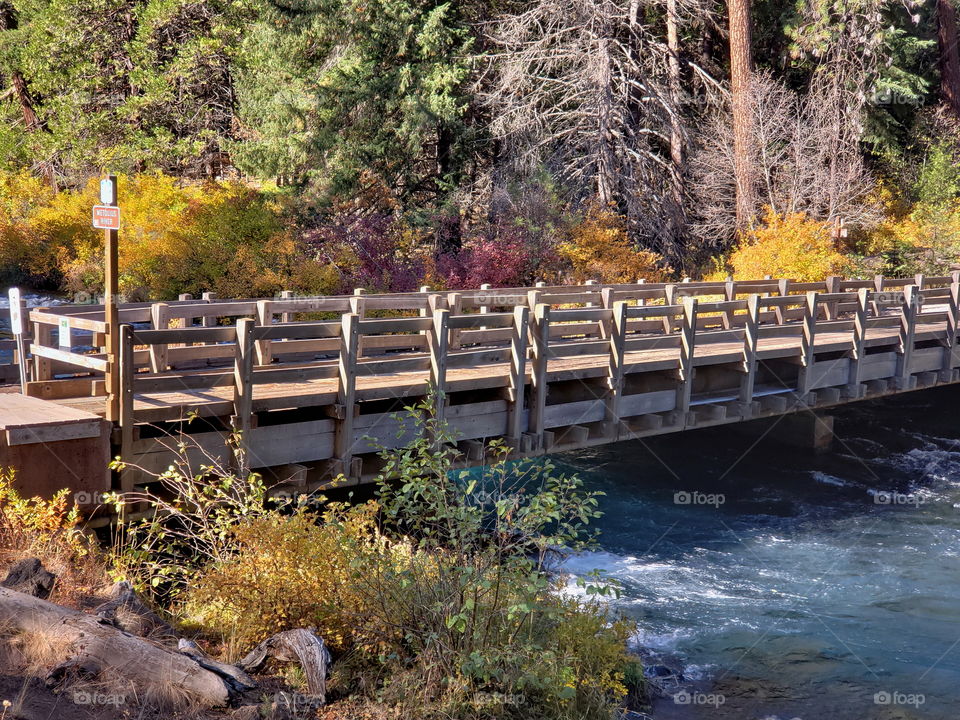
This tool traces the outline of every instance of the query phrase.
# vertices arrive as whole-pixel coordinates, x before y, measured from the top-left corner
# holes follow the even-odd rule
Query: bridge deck
[[[234,387],[225,386],[205,389],[135,394],[134,412],[139,421],[155,423],[184,418],[189,412],[203,418],[230,415],[233,409]],[[338,381],[335,377],[301,382],[256,383],[252,391],[254,412],[334,405],[337,401]],[[356,400],[365,401],[423,396],[429,381],[427,372],[398,372],[357,378]],[[491,363],[479,367],[447,370],[446,392],[451,393],[508,386],[510,363]],[[547,382],[606,376],[607,354],[548,359]],[[678,369],[680,357],[680,348],[661,348],[625,353],[625,373],[636,373]],[[722,342],[694,348],[694,367],[739,362],[743,354],[742,342]],[[791,338],[762,338],[758,340],[757,360],[798,357],[801,349],[801,337]],[[817,353],[842,352],[850,347],[850,332],[829,332],[816,335],[815,346]],[[55,401],[70,408],[104,415],[104,401],[99,397],[59,399]],[[882,328],[868,331],[865,343],[868,347],[888,345],[899,340],[899,331]],[[943,328],[935,325],[917,325],[917,341],[936,338]],[[529,366],[525,373],[527,385],[532,380]],[[210,371],[196,371],[191,375],[202,375]],[[317,363],[320,367],[332,363]]]
[[[163,471],[177,456],[167,439],[188,432],[189,460],[225,460],[224,435],[234,429],[254,467],[297,467],[295,477],[321,483],[339,472],[356,480],[377,471],[376,449],[406,441],[393,413],[402,405],[428,399],[453,432],[468,463],[481,461],[484,440],[500,436],[521,456],[826,406],[960,379],[958,332],[959,273],[952,277],[810,283],[776,280],[712,283],[593,285],[268,300],[191,301],[121,306],[120,362],[110,366],[104,353],[103,308],[66,307],[31,311],[33,374],[26,391],[71,409],[107,416],[104,373],[117,371],[121,388],[115,413],[114,452],[140,468],[123,474],[123,489]],[[197,424],[181,422],[196,415],[206,420]],[[72,347],[78,340],[94,349]]]

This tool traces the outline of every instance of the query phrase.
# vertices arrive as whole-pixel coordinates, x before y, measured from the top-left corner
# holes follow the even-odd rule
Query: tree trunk
[[[190,657],[164,648],[100,622],[96,616],[87,615],[26,594],[0,587],[0,624],[8,630],[54,636],[66,645],[71,658],[95,666],[132,682],[141,690],[152,687],[186,694],[204,707],[220,707],[228,705],[237,694],[221,676],[206,669]]]
[[[34,100],[31,95],[25,77],[17,68],[10,68],[9,73],[13,92],[20,106],[26,129],[30,132],[47,131],[46,125],[41,121],[36,112]],[[0,0],[0,32],[17,29],[18,23],[14,7],[4,0]],[[48,161],[41,161],[40,169],[49,184],[55,191],[57,190],[56,177],[52,163]]]
[[[598,136],[597,159],[597,198],[600,204],[605,207],[614,201],[616,167],[612,145],[612,121],[613,105],[612,78],[610,66],[609,37],[600,38],[597,85],[598,101],[598,119],[597,132]]]
[[[941,101],[948,107],[955,117],[960,118],[960,52],[958,52],[958,36],[956,10],[953,5],[951,0],[937,0],[939,66],[941,79],[940,86]]]
[[[679,55],[678,21],[677,12],[677,0],[667,0],[666,24],[669,55],[669,85],[672,109],[670,120],[671,133],[670,138],[671,170],[672,187],[675,201],[679,209],[683,207],[683,181],[684,149],[683,136],[679,113],[681,93],[681,75]]]
[[[755,206],[754,171],[752,159],[753,126],[751,103],[752,60],[751,37],[751,21],[749,0],[728,0],[730,56],[732,122],[734,143],[734,169],[736,181],[736,218],[739,229],[745,227],[752,218]]]

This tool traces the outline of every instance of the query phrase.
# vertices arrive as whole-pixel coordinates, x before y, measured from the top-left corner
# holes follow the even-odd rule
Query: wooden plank
[[[260,327],[267,328],[273,326],[273,309],[271,301],[262,300],[257,303],[257,323]],[[262,365],[267,365],[273,362],[272,353],[272,344],[264,340],[255,341],[257,364]]]
[[[815,291],[809,291],[806,296],[806,302],[803,323],[803,333],[801,339],[800,357],[801,365],[798,376],[797,394],[801,397],[805,397],[812,389],[811,369],[815,360],[815,344],[817,328],[817,319],[819,308],[819,294]]]
[[[245,453],[248,447],[248,438],[253,420],[253,373],[254,347],[253,334],[254,320],[250,318],[241,318],[236,325],[237,341],[235,348],[234,383],[233,403],[234,407],[233,427],[240,435],[239,446]]]
[[[339,473],[347,476],[350,472],[354,441],[353,433],[356,395],[357,364],[360,330],[359,332],[360,318],[357,313],[347,313],[342,316],[341,346],[338,369],[337,403],[340,415],[337,420],[334,447],[334,456],[337,460]]]
[[[136,463],[132,450],[135,436],[134,393],[134,347],[131,324],[121,324],[119,328],[119,360],[118,364],[119,380],[119,399],[120,457],[124,463]],[[122,492],[132,492],[135,474],[125,467],[119,472],[120,488]]]
[[[901,322],[899,350],[900,355],[897,373],[897,379],[903,389],[907,389],[908,379],[911,374],[911,362],[915,346],[916,323],[918,308],[917,285],[908,285],[904,287],[900,318]]]
[[[693,384],[694,369],[693,364],[695,348],[696,328],[696,323],[698,308],[697,298],[683,297],[684,314],[681,335],[679,374],[680,382],[677,392],[677,398],[676,409],[685,416],[689,410]]]
[[[530,324],[531,338],[531,368],[532,372],[531,403],[529,414],[528,431],[532,436],[535,450],[543,447],[544,420],[547,395],[547,369],[549,353],[549,330],[551,309],[549,305],[539,302],[534,308],[532,320]]]
[[[609,341],[607,379],[607,390],[605,395],[604,434],[612,441],[618,439],[620,432],[620,404],[623,393],[624,377],[625,373],[624,362],[626,347],[627,319],[627,305],[624,301],[613,302],[611,321],[609,325]]]
[[[133,330],[133,342],[138,345],[145,345],[200,342],[236,342],[236,329],[232,327],[217,327],[173,328],[162,330]]]
[[[529,329],[529,308],[524,305],[519,305],[514,308],[514,321],[510,352],[510,372],[508,390],[508,422],[506,439],[515,450],[519,450],[523,428],[522,421],[524,417],[524,401],[526,378],[527,345]]]
[[[743,345],[742,375],[740,383],[738,399],[741,404],[741,412],[745,412],[752,407],[757,371],[757,354],[759,338],[758,332],[760,297],[756,294],[751,294],[747,301],[747,320],[744,328]]]
[[[150,355],[150,363],[152,372],[157,373],[166,371],[168,367],[167,344],[163,343],[151,344],[149,349]],[[154,303],[151,307],[151,319],[153,330],[166,330],[169,326],[169,306],[165,303]]]
[[[429,331],[428,342],[430,358],[430,386],[433,397],[433,407],[434,419],[439,423],[443,423],[446,398],[447,356],[448,352],[448,328],[449,310],[442,308],[435,308],[432,315],[432,326]]]
[[[954,281],[950,287],[945,332],[945,348],[943,370],[948,376],[960,362],[960,354],[958,350],[957,335],[960,328],[960,282]]]
[[[674,411],[677,406],[677,394],[676,390],[671,389],[634,394],[622,395],[620,406],[621,417],[631,417],[654,413]]]
[[[865,344],[867,329],[867,322],[869,306],[869,291],[866,287],[857,289],[858,302],[854,320],[854,325],[851,352],[850,374],[848,380],[848,384],[854,391],[854,396],[859,398],[862,379],[862,364],[865,353]]]
[[[53,329],[51,325],[45,322],[34,320],[34,316],[31,312],[31,319],[33,323],[33,330],[32,335],[34,339],[30,346],[34,364],[33,377],[35,381],[44,381],[52,379],[52,365],[50,357],[37,352],[35,348],[51,348],[53,341]]]
[[[6,446],[14,446],[45,443],[54,443],[78,439],[96,438],[102,436],[102,421],[98,418],[93,420],[57,424],[16,427],[5,430]]]
[[[56,360],[72,366],[100,372],[106,372],[108,365],[108,361],[103,358],[92,355],[85,355],[42,345],[31,344],[30,351],[33,356],[50,360]]]

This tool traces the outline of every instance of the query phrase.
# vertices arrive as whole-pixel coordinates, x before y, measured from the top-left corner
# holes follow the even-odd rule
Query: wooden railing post
[[[50,324],[43,322],[32,322],[33,331],[32,335],[33,337],[32,344],[42,347],[51,347],[53,342],[53,330]],[[35,381],[44,381],[52,379],[52,364],[51,359],[34,354],[33,358],[34,366],[33,376]]]
[[[132,462],[135,422],[135,396],[134,385],[135,379],[133,331],[131,324],[121,324],[119,330],[120,349],[119,358],[119,374],[120,378],[119,389],[120,394],[119,413],[120,445],[120,459],[125,462]],[[120,473],[120,491],[129,492],[133,490],[134,473],[132,469],[122,469]]]
[[[263,327],[270,327],[273,323],[273,306],[271,301],[267,300],[261,300],[257,302],[257,324]],[[273,357],[271,340],[259,340],[255,342],[257,365],[268,365],[272,363]]]
[[[432,314],[433,323],[428,333],[428,346],[430,357],[430,387],[433,394],[433,411],[434,419],[439,426],[444,422],[446,398],[446,386],[449,312],[446,308],[438,307],[432,307]],[[431,299],[438,298],[441,296],[432,296]]]
[[[620,410],[624,379],[625,345],[627,330],[627,303],[623,301],[617,301],[612,304],[612,316],[608,336],[610,343],[608,361],[607,391],[605,395],[605,434],[611,441],[617,439],[620,435]]]
[[[900,390],[910,390],[911,367],[915,341],[916,322],[920,294],[916,285],[908,285],[903,288],[903,301],[901,308],[900,344],[896,380]]]
[[[743,375],[741,379],[738,398],[740,405],[742,417],[747,418],[751,417],[753,413],[753,400],[757,368],[757,355],[759,335],[759,302],[760,298],[758,294],[750,294],[747,299],[747,311],[744,328],[743,359],[742,367]]]
[[[597,285],[597,280],[593,279],[585,280],[584,286],[593,286]],[[596,304],[592,302],[587,302],[583,304],[586,307],[595,307]]]
[[[541,303],[536,305],[530,325],[531,331],[531,365],[532,373],[531,406],[529,411],[528,430],[533,442],[533,450],[543,450],[545,426],[544,421],[547,393],[548,373],[550,305]]]
[[[488,298],[484,292],[484,295],[479,298],[481,302],[479,306],[479,313],[484,314],[489,313],[489,302],[488,304],[489,296]],[[485,283],[481,284],[479,289],[482,291],[487,291],[491,289],[491,284]]]
[[[815,291],[809,291],[806,296],[807,301],[804,310],[800,357],[801,365],[798,375],[797,394],[804,399],[809,393],[813,382],[812,372],[815,361],[815,350],[816,328],[819,309],[819,293]]]
[[[860,288],[857,293],[857,307],[854,318],[854,323],[849,376],[848,377],[848,395],[854,398],[858,398],[863,394],[861,386],[862,380],[862,366],[865,353],[865,342],[868,328],[869,292],[868,288]]]
[[[165,372],[168,368],[168,353],[166,344],[152,344],[149,349],[150,363],[152,373],[158,373]],[[154,303],[151,307],[151,315],[152,327],[155,329],[169,329],[169,306],[165,303]]]
[[[780,279],[778,282],[778,292],[781,297],[790,295],[790,285],[791,281],[788,279]],[[775,316],[777,325],[783,325],[786,321],[786,317],[784,312],[784,308],[778,305],[774,309]]]
[[[456,316],[462,314],[462,294],[458,292],[452,292],[447,294],[447,305],[450,311],[451,316]],[[462,329],[457,328],[450,330],[450,335],[449,346],[450,350],[457,350],[461,349],[461,337]]]
[[[352,459],[352,452],[354,445],[354,421],[356,394],[356,380],[359,340],[359,315],[355,313],[345,313],[341,320],[341,341],[338,367],[337,420],[334,452],[337,464],[337,472],[349,477],[351,473]]]
[[[292,312],[286,311],[281,314],[281,323],[290,323],[294,321],[294,313]],[[294,292],[290,290],[283,290],[280,294],[280,300],[289,300],[294,298]]]
[[[688,296],[683,298],[683,318],[681,330],[681,343],[679,361],[679,374],[680,384],[677,391],[676,409],[680,414],[680,420],[682,424],[686,424],[690,406],[693,385],[695,341],[698,309],[698,303],[697,298]]]
[[[232,424],[235,431],[240,433],[239,446],[245,457],[249,446],[249,433],[252,427],[253,379],[254,346],[253,333],[255,322],[252,318],[242,318],[237,321],[234,372],[234,415],[232,419]]]
[[[960,328],[960,279],[955,273],[950,288],[946,326],[946,333],[944,355],[944,359],[941,376],[941,382],[952,382],[954,370],[960,360],[958,353],[957,333]]]
[[[213,316],[204,315],[200,322],[203,327],[216,327],[218,322],[218,318]],[[202,295],[202,300],[208,304],[216,299],[216,293],[210,292],[204,292]],[[214,343],[206,342],[202,344],[212,344]]]
[[[508,409],[507,440],[516,452],[521,450],[522,423],[523,417],[525,388],[526,384],[526,369],[529,326],[529,308],[524,305],[516,305],[514,309],[514,319],[512,327],[510,376],[508,390]]]
[[[842,276],[833,275],[827,277],[825,283],[826,293],[835,294],[841,292],[841,286]],[[839,301],[831,301],[825,303],[824,311],[826,320],[830,321],[838,319],[839,311]]]
[[[664,288],[664,301],[666,306],[674,305],[676,298],[676,284],[667,284]],[[668,315],[664,315],[663,318],[664,334],[668,335],[672,334],[673,330],[674,318]]]
[[[724,283],[724,297],[726,302],[732,302],[736,300],[737,292],[736,283],[731,280]],[[734,324],[734,310],[728,309],[723,314],[722,324],[724,329],[731,329]]]

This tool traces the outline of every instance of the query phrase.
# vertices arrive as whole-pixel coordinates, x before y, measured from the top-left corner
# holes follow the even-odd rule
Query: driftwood
[[[6,578],[0,582],[0,586],[43,599],[48,598],[55,584],[56,576],[44,568],[40,560],[36,558],[28,558],[18,562],[11,567]]]
[[[66,645],[65,654],[75,663],[86,664],[132,682],[139,688],[155,688],[186,695],[199,705],[206,707],[228,706],[238,695],[233,686],[220,675],[204,667],[192,657],[163,647],[102,622],[95,616],[84,614],[17,591],[0,587],[0,625],[17,631],[41,634],[53,634]]]
[[[263,666],[269,658],[284,662],[299,662],[305,673],[310,694],[316,697],[320,704],[325,703],[327,670],[332,658],[322,639],[307,629],[297,629],[280,632],[263,641],[238,663],[239,667],[250,672],[255,672]]]
[[[179,639],[178,648],[180,652],[192,658],[200,665],[206,669],[218,674],[238,692],[243,692],[257,688],[255,681],[245,672],[236,666],[220,662],[208,656],[195,642],[185,639]]]
[[[111,599],[96,608],[95,613],[102,621],[135,635],[160,639],[168,638],[173,639],[176,635],[174,629],[164,621],[145,604],[137,596],[129,582],[119,581],[112,588],[110,594]]]

